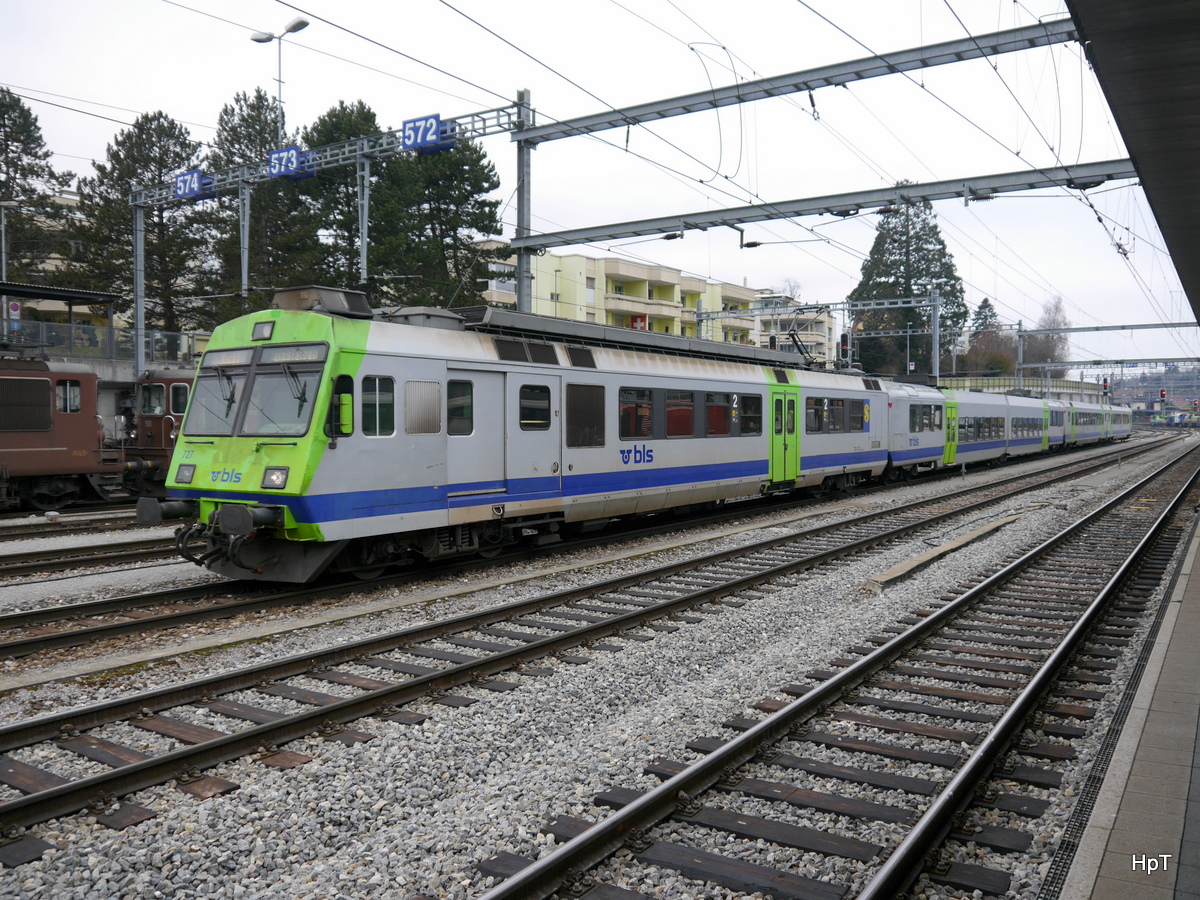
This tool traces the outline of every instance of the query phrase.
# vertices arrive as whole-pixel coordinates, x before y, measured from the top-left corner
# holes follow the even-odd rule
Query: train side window
[[[706,436],[725,436],[731,434],[732,410],[730,394],[726,393],[706,393],[705,397],[706,407]]]
[[[774,435],[783,435],[783,400],[777,397],[774,402]]]
[[[931,430],[939,431],[943,431],[943,420],[944,408],[941,406],[930,406],[931,416]]]
[[[391,377],[364,376],[362,383],[361,409],[363,434],[370,436],[387,436],[395,433],[395,380]]]
[[[865,419],[864,410],[864,400],[848,400],[849,432],[863,432]]]
[[[56,410],[61,413],[77,413],[81,411],[81,382],[77,380],[58,380],[56,384]]]
[[[787,403],[787,411],[785,425],[787,435],[794,435],[796,432],[796,401],[792,398],[788,398]]]
[[[142,402],[141,415],[162,415],[165,410],[165,386],[161,384],[142,385]],[[60,406],[60,412],[65,411]]]
[[[653,434],[652,391],[648,389],[621,388],[619,392],[619,438],[624,440],[651,438]]]
[[[604,397],[605,391],[603,385],[577,384],[567,384],[565,398],[565,426],[567,446],[579,448],[592,447],[603,447],[605,443],[604,410]]]
[[[666,395],[666,411],[667,437],[690,437],[694,435],[694,394],[689,391],[677,391],[667,390]]]
[[[824,429],[824,406],[825,400],[821,398],[807,397],[805,403],[805,431],[810,434],[821,433]]]
[[[170,386],[170,411],[172,415],[183,415],[186,409],[189,396],[190,388],[189,384],[177,383]]]
[[[449,435],[469,435],[473,433],[473,383],[468,381],[452,381],[447,382],[447,427]]]
[[[826,413],[826,427],[830,433],[842,433],[846,431],[845,410],[845,400],[840,398],[827,400]]]
[[[550,388],[544,385],[521,385],[519,392],[519,419],[520,429],[524,431],[546,431],[550,429],[551,417],[551,411]]]
[[[758,436],[762,434],[763,416],[762,395],[738,395],[737,400],[741,407],[739,419],[741,436]]]
[[[410,380],[405,382],[405,434],[435,434],[441,431],[441,386],[439,382]]]

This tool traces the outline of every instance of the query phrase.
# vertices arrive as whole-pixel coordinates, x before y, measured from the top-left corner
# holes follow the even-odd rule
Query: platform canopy
[[[1200,319],[1200,89],[1200,14],[1195,0],[1155,0],[1149,3],[1126,0],[1066,0],[1085,50],[1104,92],[1192,308]]]

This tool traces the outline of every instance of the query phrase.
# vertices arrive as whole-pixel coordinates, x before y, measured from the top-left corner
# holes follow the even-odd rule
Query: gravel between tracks
[[[137,793],[129,800],[156,810],[157,817],[121,832],[109,831],[83,815],[33,828],[33,833],[62,847],[36,862],[0,873],[0,896],[28,898],[182,897],[251,898],[409,897],[419,893],[448,898],[475,897],[490,884],[474,874],[477,863],[500,850],[536,856],[554,845],[537,831],[550,818],[563,814],[596,818],[593,795],[614,786],[651,788],[658,780],[641,771],[655,757],[690,758],[683,744],[699,735],[720,735],[726,717],[749,714],[747,705],[827,662],[875,630],[950,588],[985,564],[1027,548],[1082,514],[1149,465],[1139,462],[1088,480],[1098,488],[1058,487],[1053,504],[1035,508],[1020,498],[1003,511],[1027,510],[1023,519],[930,566],[913,579],[876,594],[865,588],[866,578],[916,554],[922,542],[905,543],[868,558],[807,574],[790,587],[643,643],[624,640],[621,652],[587,651],[593,661],[583,667],[554,662],[552,676],[518,678],[519,688],[504,695],[464,688],[483,702],[459,711],[426,701],[413,706],[432,717],[415,728],[366,718],[354,726],[377,737],[349,748],[313,737],[287,746],[315,758],[300,770],[274,770],[244,758],[209,772],[239,783],[240,791],[200,802],[167,786]],[[545,591],[598,575],[593,571],[552,577],[437,603],[422,603],[287,635],[118,673],[32,688],[0,698],[0,716],[6,720],[164,684]],[[650,884],[618,857],[607,866],[615,882],[660,897],[726,897],[726,893],[664,871]],[[774,862],[807,877],[854,882],[864,868],[856,862],[774,849]],[[636,557],[605,565],[609,575],[764,537],[763,531],[708,542],[704,547]],[[686,838],[702,848],[769,862],[768,847],[714,833]],[[893,826],[867,822],[855,827],[864,839],[891,844]],[[1037,864],[1020,872],[1014,897],[1032,896],[1038,880]],[[31,748],[15,756],[53,769],[64,763],[53,753]],[[732,808],[766,815],[765,803],[728,794],[720,801]],[[888,495],[887,505],[945,489],[920,485]],[[819,828],[833,817],[792,809],[790,821]],[[232,723],[198,710],[191,720],[229,727]],[[171,746],[163,738],[137,733],[147,749]],[[830,749],[821,756],[846,762],[850,755]],[[655,833],[668,840],[679,835],[669,826]],[[1043,844],[1051,846],[1056,835],[1050,822]],[[554,563],[587,565],[584,556]],[[855,796],[860,789],[842,784],[840,791]]]

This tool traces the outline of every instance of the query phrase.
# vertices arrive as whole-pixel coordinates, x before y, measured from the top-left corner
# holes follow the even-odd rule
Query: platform
[[[1200,529],[1193,528],[1182,566],[1176,578],[1136,694],[1107,765],[1107,772],[1095,798],[1092,814],[1083,833],[1061,891],[1059,900],[1200,900],[1200,560]]]

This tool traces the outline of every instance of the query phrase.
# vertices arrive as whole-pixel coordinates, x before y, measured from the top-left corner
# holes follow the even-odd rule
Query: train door
[[[446,392],[446,456],[447,485],[449,498],[505,492],[505,443],[503,439],[505,418],[504,375],[500,372],[448,369]]]
[[[1041,450],[1045,451],[1049,448],[1051,415],[1048,404],[1043,402],[1042,419]]]
[[[800,390],[794,387],[772,386],[769,393],[771,430],[769,468],[769,481],[774,484],[794,482],[800,477],[800,437],[798,429],[798,417],[800,401]]]
[[[948,466],[955,464],[958,439],[958,416],[957,401],[947,398],[945,403],[944,442],[943,464]]]
[[[506,377],[505,407],[506,473],[509,495],[561,493],[562,428],[560,393],[562,380],[556,375],[509,373]]]

